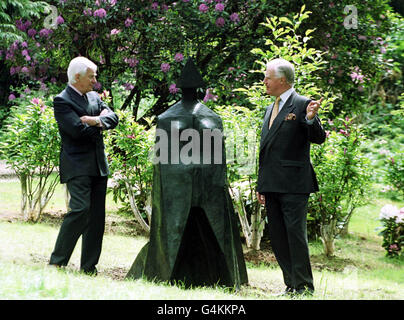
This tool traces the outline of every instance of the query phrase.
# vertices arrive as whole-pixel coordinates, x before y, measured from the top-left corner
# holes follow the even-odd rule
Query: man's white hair
[[[293,86],[294,82],[294,68],[293,64],[292,64],[286,60],[281,58],[278,58],[267,62],[267,69],[272,68],[274,69],[276,78],[285,77],[287,83]]]
[[[68,79],[68,83],[73,85],[76,81],[75,76],[77,74],[84,75],[87,71],[88,67],[89,68],[95,71],[97,70],[97,65],[88,59],[80,56],[75,58],[70,61],[69,66],[67,71]]]

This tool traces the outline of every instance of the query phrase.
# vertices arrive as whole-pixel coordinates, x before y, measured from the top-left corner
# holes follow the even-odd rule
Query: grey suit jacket
[[[311,101],[307,98],[299,95],[295,92],[293,92],[274,121],[270,129],[268,129],[268,124],[272,110],[273,105],[267,108],[265,116],[261,135],[259,159],[259,169],[257,185],[257,191],[260,193],[270,192],[289,193],[309,193],[318,191],[318,185],[315,173],[310,160],[310,144],[315,143],[320,144],[324,142],[326,134],[317,115],[313,124],[309,125],[305,119],[307,106]]]
[[[107,130],[115,128],[118,123],[118,117],[99,97],[98,93],[93,91],[86,94],[88,102],[73,89],[68,86],[61,93],[54,98],[54,113],[58,126],[61,139],[60,164],[60,177],[61,183],[65,183],[72,178],[78,176],[107,176],[109,172],[107,161],[105,156],[102,129],[98,127],[90,126],[81,122],[80,117],[85,115],[92,116],[98,116],[105,109],[109,110],[108,114],[100,117],[104,127],[103,130]]]

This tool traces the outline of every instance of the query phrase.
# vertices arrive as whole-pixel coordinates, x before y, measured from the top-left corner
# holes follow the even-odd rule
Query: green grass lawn
[[[256,264],[247,261],[249,284],[236,291],[219,287],[215,288],[201,288],[184,289],[181,285],[175,286],[162,283],[158,284],[142,280],[124,280],[125,276],[140,249],[148,241],[145,237],[128,232],[128,225],[133,219],[115,214],[117,207],[109,195],[107,201],[107,222],[101,257],[97,267],[99,272],[97,277],[86,276],[78,272],[81,246],[80,240],[65,271],[47,267],[48,260],[54,246],[61,220],[47,215],[41,223],[33,224],[9,217],[19,211],[19,187],[17,181],[1,181],[0,189],[0,299],[174,299],[223,300],[246,299],[291,299],[286,297],[273,296],[284,289],[281,272],[276,262]],[[380,209],[385,203],[393,203],[386,199],[377,199],[371,204],[361,208],[355,213],[350,224],[348,237],[336,240],[336,248],[335,257],[328,259],[322,253],[322,246],[320,242],[309,243],[316,291],[313,297],[304,299],[404,299],[404,261],[386,258],[376,229],[379,225],[378,217]],[[63,188],[59,186],[46,212],[65,212]]]

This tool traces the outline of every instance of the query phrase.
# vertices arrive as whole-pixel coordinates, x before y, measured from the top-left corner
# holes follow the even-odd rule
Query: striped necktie
[[[274,120],[278,114],[279,110],[279,107],[280,97],[277,97],[273,108],[269,124],[269,128],[271,127]]]

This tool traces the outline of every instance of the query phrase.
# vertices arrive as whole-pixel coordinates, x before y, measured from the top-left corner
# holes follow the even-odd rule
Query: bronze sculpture
[[[159,146],[159,160],[154,165],[152,199],[152,215],[150,241],[142,248],[128,273],[126,278],[139,278],[143,276],[150,280],[155,280],[175,282],[181,281],[185,286],[212,285],[218,284],[230,287],[238,287],[248,281],[236,217],[228,190],[222,121],[219,116],[197,100],[197,89],[204,86],[203,80],[192,59],[188,59],[177,86],[182,89],[182,99],[157,118],[157,132],[167,133],[168,144],[161,139],[155,143]],[[182,154],[176,154],[176,146]],[[193,153],[190,158],[189,151]]]

